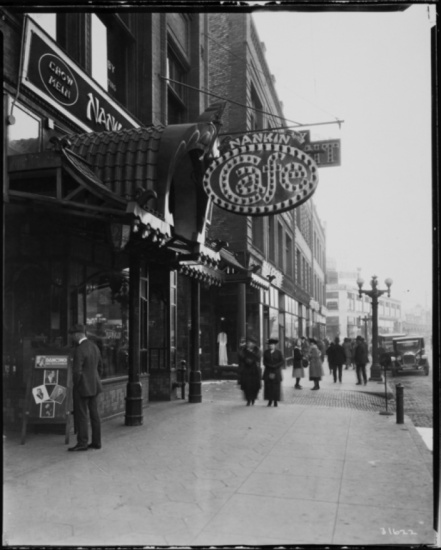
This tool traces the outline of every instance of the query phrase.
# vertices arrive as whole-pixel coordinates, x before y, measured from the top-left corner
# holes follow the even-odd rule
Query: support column
[[[237,341],[240,342],[240,337],[246,337],[246,283],[238,283],[238,311],[237,324],[238,336]]]
[[[374,295],[372,297],[372,362],[370,371],[371,375],[369,380],[381,382],[382,380],[381,367],[378,361],[378,297]],[[368,345],[368,342],[365,343]]]
[[[140,329],[141,325],[140,312],[140,303],[141,265],[139,256],[132,254],[130,258],[129,304],[129,377],[127,387],[125,423],[126,426],[135,426],[142,425],[143,421],[142,396],[142,385],[140,382]]]
[[[202,401],[201,386],[200,356],[199,352],[200,350],[200,286],[198,281],[192,278],[191,283],[191,362],[189,376],[189,403],[199,403]]]

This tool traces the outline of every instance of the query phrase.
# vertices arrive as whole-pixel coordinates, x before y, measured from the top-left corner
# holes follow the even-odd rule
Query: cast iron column
[[[129,375],[127,387],[125,426],[135,426],[142,425],[143,421],[142,394],[142,386],[140,382],[140,329],[141,325],[140,312],[140,288],[141,280],[140,273],[141,269],[140,258],[135,254],[131,254],[130,259],[129,302]]]
[[[361,290],[364,282],[360,277],[357,281],[357,284],[359,288],[359,294],[360,298],[364,293],[371,298],[372,302],[372,355],[371,376],[369,380],[382,382],[381,367],[378,362],[378,298],[386,292],[390,298],[390,287],[392,283],[392,279],[386,279],[385,282],[389,290],[378,290],[377,276],[372,276],[371,285],[372,290]]]
[[[240,342],[240,338],[248,336],[246,334],[246,283],[238,283],[238,323],[237,327],[238,335],[237,341]]]
[[[378,297],[376,294],[372,294],[371,299],[372,297],[372,355],[371,376],[369,380],[382,381],[381,367],[378,362]]]
[[[189,403],[198,403],[202,402],[201,387],[200,354],[199,355],[200,345],[200,286],[197,280],[192,279],[191,282],[191,362],[189,376]]]

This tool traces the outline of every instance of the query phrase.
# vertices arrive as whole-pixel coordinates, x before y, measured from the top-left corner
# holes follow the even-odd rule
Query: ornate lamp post
[[[366,315],[360,320],[364,322],[364,327],[365,339],[367,343],[368,341],[368,322],[371,321],[371,318]]]
[[[361,298],[363,293],[371,298],[372,308],[372,356],[371,375],[370,380],[382,382],[381,369],[378,360],[378,298],[385,293],[390,297],[390,288],[393,281],[389,278],[384,281],[388,290],[382,290],[378,289],[377,276],[373,275],[370,283],[372,290],[364,290],[362,289],[364,282],[363,278],[358,277],[357,284],[359,288],[359,297]]]

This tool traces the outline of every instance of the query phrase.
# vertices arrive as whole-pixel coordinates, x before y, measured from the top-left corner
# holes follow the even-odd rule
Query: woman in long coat
[[[238,356],[239,363],[238,376],[238,382],[243,392],[248,406],[251,404],[254,405],[256,399],[261,388],[261,369],[260,365],[261,353],[254,338],[249,335],[246,340],[246,345],[240,349]]]
[[[268,407],[274,402],[274,406],[277,407],[278,403],[281,399],[281,383],[283,378],[282,373],[282,368],[284,365],[284,358],[281,352],[276,349],[277,339],[272,338],[268,340],[269,349],[264,352],[263,359],[264,366],[265,368],[263,376],[264,384],[264,399],[268,400]]]
[[[309,367],[309,379],[314,381],[314,386],[312,390],[320,390],[319,382],[324,374],[323,369],[321,357],[321,353],[317,346],[314,338],[310,338],[309,341],[310,345],[309,352],[309,358],[310,362]]]
[[[293,363],[292,377],[296,379],[296,382],[294,386],[295,389],[303,389],[300,383],[301,378],[304,378],[304,369],[302,365],[302,361],[303,357],[301,350],[301,344],[298,339],[295,344],[294,350]]]

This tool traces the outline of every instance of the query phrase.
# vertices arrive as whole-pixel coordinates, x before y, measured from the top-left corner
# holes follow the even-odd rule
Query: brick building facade
[[[250,275],[239,280],[236,273],[219,291],[222,296],[217,322],[222,318],[229,342],[229,352],[234,362],[240,338],[250,332],[263,347],[270,336],[277,337],[281,348],[289,362],[292,356],[294,339],[303,335],[323,338],[325,334],[325,279],[326,235],[313,204],[311,200],[292,210],[281,214],[259,217],[238,216],[214,206],[208,235],[227,241],[237,260],[254,276],[259,275],[261,279],[253,281]],[[220,142],[234,139],[243,134],[287,127],[282,104],[277,95],[274,78],[265,60],[265,46],[260,40],[251,15],[241,14],[209,15],[209,40],[213,50],[209,67],[210,87],[231,100],[224,113]]]

